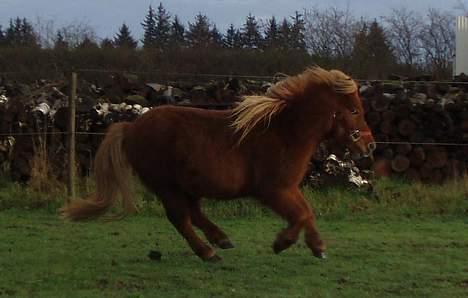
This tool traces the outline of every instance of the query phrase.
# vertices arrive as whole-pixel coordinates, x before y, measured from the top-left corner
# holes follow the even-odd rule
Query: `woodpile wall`
[[[468,96],[467,92],[468,86],[462,82],[458,84],[415,82],[405,82],[397,84],[377,83],[363,86],[360,91],[364,101],[367,121],[372,130],[378,144],[375,156],[374,170],[378,176],[400,176],[415,180],[434,183],[439,183],[448,178],[457,177],[466,174],[468,158]]]
[[[363,83],[361,89],[367,120],[378,143],[374,163],[364,162],[356,163],[362,168],[372,168],[377,176],[396,176],[433,183],[438,183],[448,178],[466,174],[468,161],[468,85],[456,84],[416,82],[384,83]],[[77,166],[79,175],[84,176],[90,174],[94,155],[106,129],[112,122],[131,121],[154,106],[165,104],[191,105],[206,108],[223,109],[229,107],[243,95],[263,92],[270,86],[270,82],[233,79],[193,82],[176,81],[163,84],[143,84],[134,75],[115,75],[102,84],[79,81],[77,112]],[[27,85],[0,80],[0,170],[9,174],[16,181],[29,181],[35,155],[45,157],[50,173],[62,180],[66,180],[68,167],[67,150],[68,102],[69,87],[67,80],[54,82],[42,81]]]

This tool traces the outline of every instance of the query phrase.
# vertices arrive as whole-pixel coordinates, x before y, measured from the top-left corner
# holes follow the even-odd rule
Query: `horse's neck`
[[[279,120],[280,130],[282,134],[281,136],[284,140],[287,147],[286,150],[299,157],[302,156],[307,156],[308,159],[314,154],[319,144],[325,139],[331,128],[333,113],[325,110],[318,109],[313,112],[307,109],[296,108],[285,111],[285,113]]]

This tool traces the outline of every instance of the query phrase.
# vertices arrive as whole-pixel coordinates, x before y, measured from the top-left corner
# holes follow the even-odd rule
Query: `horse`
[[[310,160],[320,142],[328,137],[338,140],[352,152],[359,155],[370,155],[375,148],[373,136],[365,120],[357,83],[349,76],[338,70],[326,70],[315,65],[297,75],[289,77],[271,86],[264,95],[245,96],[237,106],[229,110],[207,110],[188,107],[166,106],[157,107],[139,117],[133,122],[122,122],[111,125],[96,154],[95,161],[96,193],[86,200],[74,200],[61,209],[62,216],[71,220],[81,220],[101,216],[116,203],[120,193],[124,214],[130,214],[138,210],[130,191],[129,178],[133,171],[147,188],[156,194],[161,201],[168,219],[183,237],[196,255],[204,261],[217,261],[221,259],[216,253],[212,246],[225,249],[234,247],[226,233],[206,216],[201,210],[201,198],[227,200],[243,197],[254,198],[287,221],[288,226],[278,234],[272,246],[274,252],[279,253],[297,242],[301,231],[305,229],[305,242],[315,257],[325,258],[325,245],[316,226],[316,218],[312,208],[301,193],[300,185]],[[193,224],[203,232],[211,246],[202,240],[194,231]]]

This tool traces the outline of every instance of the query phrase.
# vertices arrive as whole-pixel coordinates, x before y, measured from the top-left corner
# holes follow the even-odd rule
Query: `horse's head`
[[[372,157],[372,153],[377,147],[370,129],[365,120],[365,115],[357,84],[353,81],[356,86],[355,91],[350,93],[338,94],[337,95],[338,108],[333,115],[333,123],[329,139],[336,145],[344,145],[351,151],[353,155],[358,157],[362,156],[366,157],[368,156]]]

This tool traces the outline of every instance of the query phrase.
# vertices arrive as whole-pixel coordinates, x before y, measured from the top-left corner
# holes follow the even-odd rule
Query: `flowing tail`
[[[59,210],[62,216],[75,221],[98,217],[107,212],[116,202],[120,193],[123,206],[123,215],[125,215],[136,212],[137,208],[131,195],[129,181],[131,169],[122,146],[125,135],[125,129],[130,123],[116,123],[110,127],[96,154],[94,168],[96,180],[96,193],[86,200],[79,199],[71,202]]]

